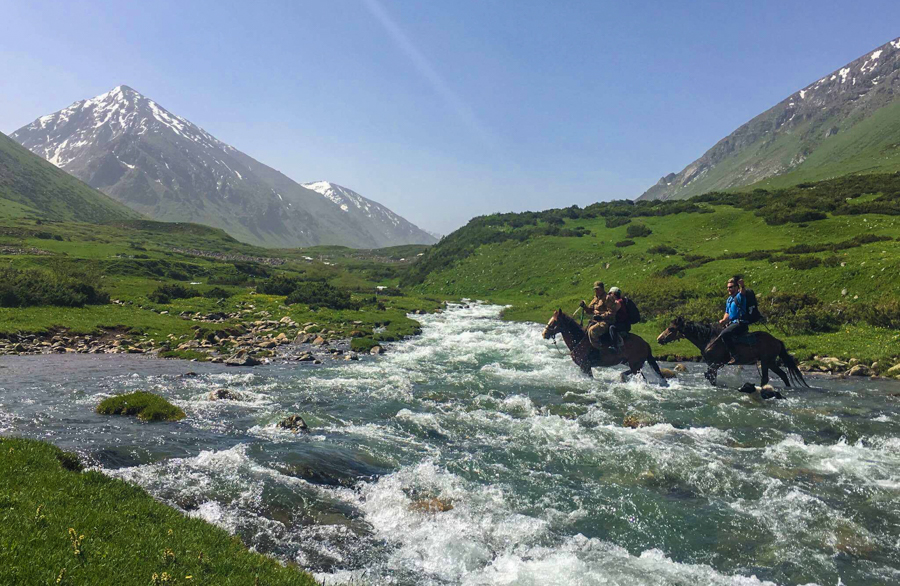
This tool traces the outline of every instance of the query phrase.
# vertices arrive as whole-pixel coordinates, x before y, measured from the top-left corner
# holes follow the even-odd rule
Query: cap
[[[593,285],[593,288],[596,289],[602,289],[605,287],[604,286],[603,282],[599,281],[595,281]]]
[[[615,294],[620,293],[620,289],[618,287],[614,286],[608,290],[608,293],[613,294]]]

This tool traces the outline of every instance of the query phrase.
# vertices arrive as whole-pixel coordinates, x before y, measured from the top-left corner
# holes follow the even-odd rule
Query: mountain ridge
[[[289,247],[335,244],[357,248],[377,248],[401,244],[433,242],[428,235],[411,224],[398,231],[358,214],[350,216],[326,198],[227,144],[186,119],[171,112],[125,84],[90,99],[78,101],[57,112],[41,117],[10,136],[28,149],[141,214],[160,221],[193,222],[221,228],[239,240],[260,246]]]
[[[636,199],[683,199],[711,191],[736,188],[783,176],[795,177],[797,183],[811,177],[819,179],[851,172],[882,172],[900,169],[900,120],[886,113],[886,108],[897,102],[900,95],[900,37],[884,44],[804,87],[739,127],[679,172],[666,175]],[[861,123],[873,118],[890,128],[877,142],[852,146],[862,138],[853,130]],[[851,165],[845,164],[859,155],[863,150],[867,156]],[[829,157],[816,154],[823,146],[833,154]]]

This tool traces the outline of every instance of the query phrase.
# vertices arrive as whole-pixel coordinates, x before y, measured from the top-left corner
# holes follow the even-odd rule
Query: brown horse
[[[704,360],[709,367],[705,376],[715,386],[718,369],[728,363],[730,358],[734,358],[734,364],[746,365],[759,363],[761,367],[761,387],[769,382],[769,369],[780,377],[787,387],[791,387],[791,382],[808,387],[794,359],[788,352],[782,341],[765,332],[753,332],[748,336],[755,337],[752,344],[743,341],[739,338],[734,343],[734,356],[730,355],[723,342],[716,343],[707,351],[708,344],[717,337],[723,328],[720,324],[703,324],[687,321],[682,317],[677,317],[666,330],[659,335],[657,342],[662,345],[684,338],[691,342],[699,349]],[[777,364],[779,358],[787,370],[786,374]]]
[[[590,343],[585,331],[576,320],[558,309],[553,315],[542,333],[543,339],[550,339],[561,333],[573,359],[587,376],[592,376],[591,367],[607,367],[626,363],[630,368],[622,373],[621,378],[624,382],[629,377],[640,372],[645,362],[649,363],[659,377],[660,384],[668,386],[647,342],[635,334],[628,333],[624,335],[623,351],[613,353],[596,349]]]

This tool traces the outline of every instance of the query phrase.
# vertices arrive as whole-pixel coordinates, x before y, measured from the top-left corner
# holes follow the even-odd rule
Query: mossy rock
[[[351,350],[358,352],[368,352],[379,343],[377,341],[370,337],[363,337],[359,338],[353,338],[351,341]]]
[[[96,413],[108,415],[131,415],[136,416],[143,421],[177,421],[182,419],[186,416],[183,410],[157,395],[144,391],[138,391],[130,394],[119,395],[105,399],[97,406]]]

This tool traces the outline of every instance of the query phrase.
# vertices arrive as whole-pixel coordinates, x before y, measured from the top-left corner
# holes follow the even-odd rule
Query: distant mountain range
[[[885,44],[807,86],[737,129],[680,172],[667,175],[637,199],[683,199],[706,192],[746,186],[765,180],[774,186],[819,180],[850,173],[891,172],[900,170],[900,38]]]
[[[40,118],[12,134],[11,138],[45,159],[139,213],[161,221],[193,222],[221,228],[239,240],[260,246],[291,247],[330,244],[362,248],[376,248],[404,244],[434,244],[435,238],[382,206],[340,186],[322,182],[308,185],[328,187],[313,190],[302,185],[217,139],[189,121],[171,112],[127,86],[119,86],[108,92]]]

